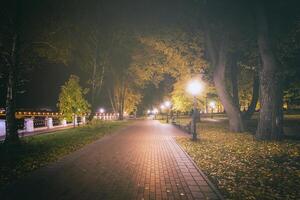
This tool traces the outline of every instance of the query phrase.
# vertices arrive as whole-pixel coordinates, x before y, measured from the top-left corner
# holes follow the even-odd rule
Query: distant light
[[[154,108],[152,112],[155,114],[159,113],[158,112],[158,109]]]
[[[105,111],[105,109],[104,108],[100,108],[99,111],[102,115]]]
[[[162,105],[160,106],[161,110],[164,110],[166,108],[164,107],[166,106]]]
[[[150,114],[152,112],[149,110],[147,110],[147,113]]]
[[[213,101],[212,100],[209,104],[209,105],[211,108],[215,108],[215,102]]]
[[[163,104],[168,108],[170,108],[171,104],[171,102],[169,101],[167,101]]]
[[[187,92],[188,92],[194,96],[198,95],[203,89],[203,85],[200,81],[196,80],[193,80],[189,82],[187,86]]]

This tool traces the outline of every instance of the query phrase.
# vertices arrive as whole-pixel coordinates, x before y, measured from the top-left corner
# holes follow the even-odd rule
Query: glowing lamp
[[[104,108],[100,108],[99,111],[102,115],[105,111],[105,109]]]
[[[171,102],[169,101],[167,101],[164,103],[165,107],[170,108],[171,104]]]
[[[198,95],[203,89],[203,85],[197,80],[193,80],[189,82],[187,86],[187,92],[194,96]]]

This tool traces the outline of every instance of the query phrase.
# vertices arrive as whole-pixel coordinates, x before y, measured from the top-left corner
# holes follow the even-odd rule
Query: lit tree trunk
[[[255,111],[256,106],[258,101],[259,95],[259,78],[255,71],[254,73],[253,83],[253,87],[252,96],[251,102],[246,112],[242,113],[244,114],[242,115],[244,120],[249,120],[252,116]]]
[[[232,92],[233,102],[236,106],[239,110],[240,109],[239,96],[238,79],[238,70],[237,59],[237,55],[235,54],[233,55],[232,56],[232,60],[230,64],[230,74],[231,82]]]
[[[208,113],[208,99],[206,94],[205,101],[205,113]]]
[[[226,62],[225,43],[226,39],[222,38],[219,46],[218,47],[218,51],[213,42],[209,29],[207,22],[203,19],[203,24],[205,29],[204,34],[205,32],[205,40],[208,51],[212,64],[214,68],[213,78],[214,84],[216,88],[217,93],[222,104],[228,117],[229,123],[229,129],[234,132],[244,132],[244,127],[241,115],[239,108],[234,104],[231,96],[228,92],[226,87],[225,76],[226,66]]]
[[[216,64],[213,76],[214,83],[219,97],[223,105],[229,120],[229,127],[230,131],[237,132],[243,132],[244,130],[243,122],[242,120],[240,111],[236,105],[233,101],[230,95],[227,90],[225,80],[225,76],[226,62],[224,44],[220,45],[219,54]]]
[[[263,6],[260,2],[257,1],[256,9],[257,31],[258,46],[262,62],[262,66],[259,73],[260,79],[260,112],[257,130],[256,133],[256,137],[260,139],[279,139],[283,137],[283,111],[282,107],[283,101],[283,92],[280,74],[279,69],[279,64],[272,49],[270,40],[269,39],[268,25]]]
[[[119,103],[120,107],[119,112],[119,120],[123,120],[124,118],[124,109],[125,101],[126,89],[126,85],[123,80],[122,82],[120,95],[120,99]]]

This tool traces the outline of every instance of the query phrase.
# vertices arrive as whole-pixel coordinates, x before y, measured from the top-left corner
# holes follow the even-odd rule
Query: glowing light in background
[[[171,102],[170,101],[166,101],[164,104],[166,108],[170,108],[171,104]]]
[[[187,92],[194,96],[198,95],[201,91],[202,93],[203,88],[203,84],[199,81],[197,80],[193,80],[189,82],[187,86]]]
[[[105,111],[105,109],[104,108],[100,108],[99,111],[102,115]]]

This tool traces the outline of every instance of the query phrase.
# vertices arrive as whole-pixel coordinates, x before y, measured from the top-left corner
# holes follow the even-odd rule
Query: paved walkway
[[[121,200],[130,199],[144,200],[149,199],[220,199],[216,192],[203,175],[195,166],[191,160],[181,148],[176,143],[173,136],[185,134],[170,125],[160,123],[156,121],[147,120],[138,122],[112,135],[99,140],[68,156],[61,160],[46,167],[36,171],[8,188],[0,199],[56,199],[78,199],[82,200],[89,199],[93,200],[98,199],[108,200],[119,199]]]

